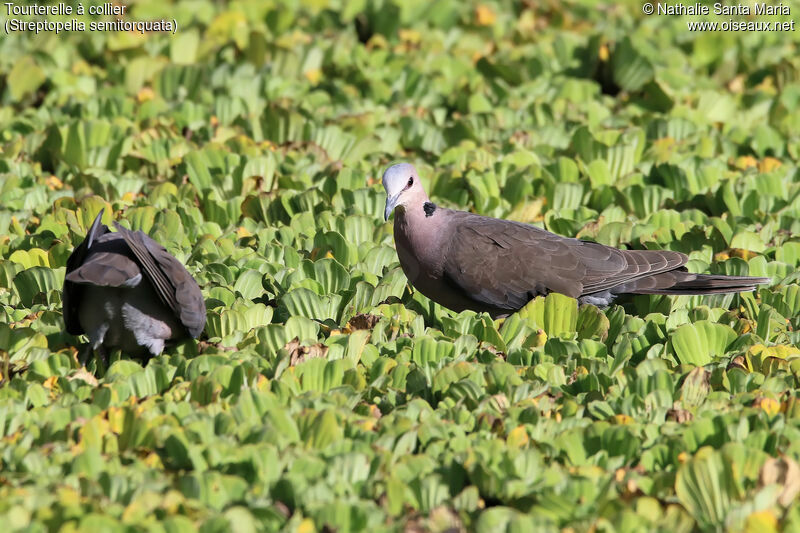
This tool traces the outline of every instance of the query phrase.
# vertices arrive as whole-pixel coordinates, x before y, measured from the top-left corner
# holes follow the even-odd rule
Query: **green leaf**
[[[323,321],[329,319],[334,321],[338,321],[339,311],[342,301],[342,296],[338,294],[326,296],[321,296],[310,290],[305,288],[300,288],[289,291],[280,301],[281,305],[285,308],[289,316],[299,316]]]
[[[620,86],[623,90],[632,91],[640,89],[647,83],[653,79],[654,73],[653,67],[649,60],[639,53],[629,37],[625,37],[614,49],[611,61],[612,65],[613,78],[616,84]]]
[[[321,411],[315,415],[308,415],[301,419],[301,438],[308,447],[315,449],[322,449],[333,443],[342,439],[343,435],[343,430],[335,414],[331,409]]]
[[[603,341],[607,337],[610,326],[609,320],[605,314],[596,307],[591,305],[582,305],[579,310],[576,322],[576,328],[579,339],[587,339],[596,337]]]
[[[682,363],[700,366],[710,363],[716,358],[725,354],[728,347],[737,337],[736,332],[728,326],[721,324],[715,324],[704,319],[693,324],[686,324],[677,328],[670,337],[670,344],[678,360]]]
[[[249,300],[252,300],[262,295],[265,291],[262,285],[262,274],[255,270],[246,270],[238,277],[233,287],[234,290],[242,297]]]
[[[46,79],[45,73],[37,64],[33,57],[26,55],[18,59],[14,64],[7,76],[7,80],[12,100],[18,101],[30,93],[34,92]]]
[[[14,286],[19,295],[21,301],[24,306],[29,307],[33,305],[35,301],[42,299],[49,300],[50,293],[60,288],[65,272],[65,268],[53,269],[42,266],[36,266],[22,271],[16,274],[14,278]]]
[[[557,293],[552,293],[544,297],[538,297],[527,304],[519,311],[520,317],[531,320],[535,327],[544,329],[548,337],[571,337],[576,331],[578,315],[578,308],[576,299]]]
[[[710,447],[703,447],[697,451],[694,457],[684,464],[678,470],[675,483],[676,495],[681,503],[699,523],[703,527],[721,528],[725,526],[730,512],[740,496],[739,490],[731,464],[720,452]]]

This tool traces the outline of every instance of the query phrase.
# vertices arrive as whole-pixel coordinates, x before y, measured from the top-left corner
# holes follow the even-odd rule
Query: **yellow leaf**
[[[603,43],[600,47],[598,51],[598,57],[600,61],[605,62],[609,60],[610,56],[609,48],[608,48],[607,44]]]
[[[620,425],[628,425],[633,423],[633,418],[628,415],[622,414],[618,414],[613,417],[613,419],[614,423]]]
[[[544,206],[546,202],[546,198],[538,198],[519,206],[512,211],[507,218],[513,220],[520,222],[529,223],[539,221],[543,219],[543,214]]]
[[[369,50],[376,49],[388,49],[388,43],[386,39],[383,35],[379,33],[375,33],[367,42],[366,47]]]
[[[139,103],[143,103],[147,101],[155,99],[155,94],[152,88],[148,87],[142,87],[137,94],[137,100]]]
[[[748,260],[760,254],[754,251],[738,248],[730,248],[729,253],[730,257],[735,257],[743,259]]]
[[[768,93],[775,94],[775,90],[774,81],[772,76],[767,76],[753,89],[760,91]]]
[[[57,177],[52,175],[45,179],[45,183],[48,188],[52,190],[59,190],[63,188],[63,182]]]
[[[14,444],[18,443],[21,439],[23,435],[23,431],[17,431],[10,435],[7,435],[2,441],[3,443],[8,444]]]
[[[206,39],[214,43],[224,42],[233,39],[240,50],[246,48],[249,40],[248,21],[246,16],[241,11],[225,11],[216,17],[207,28],[206,35]]]
[[[530,35],[537,30],[537,22],[536,15],[533,9],[525,9],[520,15],[517,21],[517,31],[521,34]]]
[[[675,146],[676,142],[673,137],[668,136],[657,139],[653,142],[653,146],[663,150],[671,148]]]
[[[529,346],[536,347],[544,346],[548,338],[546,333],[541,328],[532,336],[533,343]],[[532,340],[529,336],[529,342]]]
[[[20,224],[19,221],[16,216],[12,216],[11,219],[11,223],[14,228],[15,232],[20,235],[24,235],[25,231]]]
[[[57,376],[51,376],[44,381],[43,386],[45,388],[52,391],[58,388],[57,385],[57,380],[58,380]]]
[[[421,35],[419,31],[412,29],[398,29],[398,35],[401,41],[414,44],[421,42]]]
[[[269,390],[270,386],[270,380],[264,376],[265,375],[260,374],[257,380],[256,384],[256,388],[261,391]]]
[[[150,452],[143,460],[144,464],[151,468],[160,469],[158,470],[163,470],[164,466],[158,454],[154,452]]]
[[[776,158],[770,157],[765,157],[758,165],[759,172],[763,173],[767,173],[772,171],[782,166],[782,162]]]
[[[316,531],[313,521],[310,518],[306,518],[301,521],[296,530],[296,533],[315,533]]]
[[[476,24],[480,26],[489,26],[495,23],[496,19],[496,16],[493,10],[488,6],[481,4],[475,10],[475,14]]]
[[[79,60],[72,64],[71,72],[76,75],[88,75],[90,76],[94,74],[91,66],[87,62],[82,60]]]
[[[241,226],[237,228],[237,236],[240,238],[248,237],[252,236],[252,233],[250,232],[245,228]]]
[[[304,72],[304,75],[309,82],[313,85],[317,85],[322,77],[322,72],[319,68],[314,68]]]
[[[510,431],[507,437],[507,445],[512,448],[520,448],[528,444],[530,439],[524,426],[518,426]]]
[[[774,416],[781,412],[781,405],[778,401],[771,398],[762,398],[760,407],[770,416]]]
[[[163,496],[161,507],[170,515],[178,513],[181,505],[183,505],[185,501],[183,494],[175,490],[171,490]]]
[[[664,162],[670,159],[677,145],[675,139],[671,137],[664,137],[658,139],[653,142],[653,151],[658,160]]]
[[[758,163],[756,159],[752,156],[740,156],[735,160],[734,165],[737,168],[744,170],[744,169],[757,167]]]
[[[777,519],[771,511],[766,510],[753,513],[746,518],[745,533],[768,533],[777,531]]]
[[[752,346],[748,349],[748,353],[752,355],[760,355],[762,359],[769,357],[774,357],[782,359],[792,359],[800,355],[800,349],[795,346],[787,345],[779,345],[768,347],[762,344],[757,344]]]
[[[68,486],[62,485],[55,489],[55,495],[60,505],[65,508],[78,507],[81,502],[81,495],[78,490]]]
[[[109,426],[112,432],[116,434],[121,434],[124,428],[125,413],[122,408],[118,407],[109,407],[107,410],[107,417],[109,422]]]
[[[780,412],[781,406],[779,402],[774,399],[770,398],[762,398],[759,403],[759,407],[765,411],[769,416],[774,416]]]

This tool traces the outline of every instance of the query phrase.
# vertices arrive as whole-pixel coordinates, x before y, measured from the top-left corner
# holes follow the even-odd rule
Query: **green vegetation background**
[[[508,530],[682,531],[716,529],[763,531],[800,528],[800,407],[798,399],[800,286],[795,272],[800,262],[800,58],[797,33],[688,33],[685,17],[643,17],[640,3],[400,1],[233,2],[142,0],[131,6],[128,20],[176,19],[176,35],[123,33],[19,34],[0,36],[0,455],[0,519],[6,531],[275,531]],[[433,198],[444,205],[537,224],[559,233],[626,247],[674,249],[690,254],[692,270],[769,276],[774,283],[753,294],[706,297],[639,297],[602,311],[553,294],[502,322],[468,312],[454,315],[410,290],[396,260],[379,177],[386,164],[396,158],[416,163]],[[78,368],[74,339],[63,333],[60,297],[66,259],[102,206],[106,216],[151,234],[187,265],[207,297],[208,323],[204,337],[146,362],[115,354],[109,368]]]

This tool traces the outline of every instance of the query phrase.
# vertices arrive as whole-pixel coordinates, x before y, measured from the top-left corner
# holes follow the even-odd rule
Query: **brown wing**
[[[206,310],[204,300],[199,287],[194,279],[184,266],[161,245],[142,232],[129,230],[115,222],[115,226],[139,262],[145,274],[163,303],[172,310],[193,337],[198,337],[204,328],[206,319]]]
[[[78,309],[82,297],[83,287],[79,284],[74,283],[70,278],[73,273],[82,266],[96,240],[109,233],[109,229],[101,221],[104,210],[101,210],[93,222],[85,238],[73,251],[67,260],[66,267],[66,274],[62,292],[62,312],[67,332],[74,335],[79,335],[84,333],[78,318]]]
[[[485,305],[515,311],[536,296],[555,291],[574,297],[606,290],[640,277],[677,268],[686,263],[688,259],[684,254],[670,251],[626,251],[603,245],[560,236],[530,225],[453,211],[449,211],[449,222],[454,228],[444,263],[444,276],[470,298]]]
[[[66,276],[65,280],[76,284],[117,287],[131,287],[137,285],[141,275],[141,271],[136,261],[119,253],[102,251],[90,253],[87,259],[77,268],[73,270]],[[99,242],[92,248],[97,248],[107,243]]]

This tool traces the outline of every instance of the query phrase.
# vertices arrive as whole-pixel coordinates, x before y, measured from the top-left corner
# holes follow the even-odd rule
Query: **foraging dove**
[[[769,278],[688,273],[684,266],[689,259],[685,254],[664,250],[622,250],[601,244],[564,237],[524,223],[497,219],[439,207],[430,201],[413,166],[405,163],[389,167],[382,176],[386,194],[385,219],[395,210],[394,234],[398,256],[404,272],[413,286],[430,299],[457,312],[466,309],[488,313],[496,318],[513,313],[537,296],[557,291],[583,302],[606,307],[619,293],[684,295],[726,293],[754,290],[756,285],[770,282]]]
[[[90,228],[84,241],[74,249],[67,261],[66,276],[63,291],[63,313],[67,331],[74,335],[86,333],[90,341],[90,350],[97,350],[105,360],[105,349],[119,348],[131,356],[159,355],[163,351],[165,344],[199,336],[205,326],[206,308],[199,286],[183,265],[162,246],[139,230],[134,232],[115,223],[116,233],[110,231],[101,221],[102,209]]]

